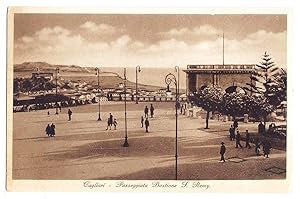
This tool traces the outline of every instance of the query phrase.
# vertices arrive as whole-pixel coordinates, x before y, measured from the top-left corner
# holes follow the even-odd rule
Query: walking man
[[[106,129],[107,131],[109,127],[110,129],[109,130],[111,130],[111,128],[113,124],[113,117],[111,113],[110,114],[107,121],[107,127]]]
[[[69,108],[68,111],[69,121],[71,121],[72,112]]]
[[[246,132],[246,141],[245,139],[246,143],[246,146],[244,147],[248,147],[249,150],[251,147],[249,143],[250,141],[250,135],[247,129]]]
[[[265,132],[265,127],[263,123],[261,121],[258,126],[258,133],[260,134],[264,134]]]
[[[239,148],[243,148],[241,144],[240,145],[241,136],[239,132],[240,131],[237,131],[236,138],[236,148],[241,147]]]
[[[144,122],[144,118],[145,117],[141,116],[141,128],[143,128]]]
[[[109,120],[110,126],[110,131],[113,124],[113,116],[110,112]]]
[[[229,130],[230,136],[230,140],[233,141],[234,141],[235,137],[235,128],[234,130],[233,126],[232,124]]]
[[[150,106],[150,112],[151,118],[153,118],[154,112],[154,108],[152,104]]]
[[[144,110],[145,116],[145,118],[148,118],[148,114],[149,110],[147,106],[146,106]]]
[[[50,127],[50,137],[56,136],[55,135],[55,125],[52,123]]]
[[[51,132],[51,128],[49,124],[48,124],[45,130],[46,133],[48,137],[50,136]]]
[[[148,132],[148,129],[150,125],[149,122],[148,118],[145,119],[145,124],[146,132]]]
[[[264,157],[269,158],[269,155],[271,147],[271,143],[270,142],[265,140],[263,143],[263,145]]]
[[[238,121],[235,119],[233,123],[233,125],[234,129],[238,128]]]
[[[108,116],[107,123],[107,127],[106,129],[107,131],[110,126],[110,118]]]
[[[226,162],[225,161],[224,155],[226,151],[226,146],[225,148],[224,142],[221,142],[220,153],[221,157],[220,161]]]
[[[183,105],[182,103],[180,110],[180,114],[183,114]]]

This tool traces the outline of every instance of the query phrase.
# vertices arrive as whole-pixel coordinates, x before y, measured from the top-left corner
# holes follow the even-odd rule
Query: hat
[[[221,142],[222,146],[224,143],[225,142]]]

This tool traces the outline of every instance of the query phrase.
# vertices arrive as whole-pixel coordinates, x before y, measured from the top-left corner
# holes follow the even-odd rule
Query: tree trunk
[[[236,119],[236,115],[231,116],[233,117],[233,121],[237,120]]]
[[[265,116],[263,117],[264,121],[264,132],[263,133],[267,132],[266,131],[266,117],[268,116]]]
[[[205,129],[208,129],[208,126],[209,114],[211,112],[207,111],[206,118],[206,125]]]

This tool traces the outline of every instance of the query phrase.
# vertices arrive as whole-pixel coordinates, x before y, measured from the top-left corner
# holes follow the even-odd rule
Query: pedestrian
[[[224,155],[226,151],[226,146],[225,148],[224,142],[221,142],[220,153],[221,157],[220,161],[226,162],[225,161]]]
[[[246,143],[246,146],[244,147],[248,147],[249,150],[251,147],[249,143],[250,141],[250,135],[247,129],[246,132],[246,141],[245,139]]]
[[[263,147],[264,157],[269,158],[270,151],[272,147],[271,148],[271,143],[270,142],[265,140],[263,143]]]
[[[151,118],[153,118],[154,112],[154,108],[152,104],[150,104],[150,112]]]
[[[49,128],[51,128],[49,124],[48,124],[45,130],[46,133],[48,137],[49,137],[51,133],[51,129]]]
[[[107,127],[106,129],[107,131],[110,126],[110,117],[108,117],[107,122]]]
[[[255,150],[256,156],[259,156],[260,154],[260,147],[259,138],[256,138],[255,141]]]
[[[235,131],[232,124],[229,130],[230,138],[231,141],[234,141],[235,137]]]
[[[68,109],[69,122],[70,121],[71,121],[72,112],[71,109]]]
[[[241,144],[240,145],[241,136],[239,132],[240,131],[237,131],[236,138],[236,148],[241,147],[239,148],[243,148]]]
[[[117,120],[118,119],[114,118],[113,126],[114,124],[114,130],[116,130],[117,124]]]
[[[144,110],[145,116],[146,119],[148,116],[148,114],[149,110],[147,106],[146,106]]]
[[[143,128],[144,122],[144,118],[145,117],[141,116],[141,128]]]
[[[180,114],[183,114],[183,103],[180,108]]]
[[[233,123],[233,125],[234,129],[238,128],[238,121],[235,119]]]
[[[113,124],[113,116],[110,112],[109,120],[110,126],[110,131]]]
[[[50,112],[48,110],[47,115],[50,116]]]
[[[145,124],[146,132],[148,132],[148,129],[150,125],[149,122],[148,118],[145,119]]]
[[[258,133],[260,134],[264,134],[265,132],[265,128],[264,124],[260,121],[260,123],[258,125]]]
[[[52,123],[50,127],[50,137],[54,137],[55,135],[55,125]]]

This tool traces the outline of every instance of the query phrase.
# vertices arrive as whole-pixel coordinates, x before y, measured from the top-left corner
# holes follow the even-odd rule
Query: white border
[[[168,1],[161,1],[149,3],[151,1],[116,1],[116,0],[105,2],[92,2],[75,0],[71,1],[64,1],[60,0],[59,4],[54,1],[20,1],[11,0],[9,1],[1,1],[1,32],[0,30],[1,35],[0,39],[1,43],[1,58],[0,60],[2,64],[0,74],[5,74],[5,70],[6,50],[5,46],[6,42],[6,29],[4,28],[6,24],[6,7],[14,5],[38,6],[88,6],[95,6],[115,8],[122,8],[124,9],[130,7],[140,8],[159,7],[178,7],[193,8],[203,6],[216,7],[214,6],[223,7],[256,7],[263,8],[270,7],[279,8],[283,7],[288,8],[293,8],[294,12],[293,20],[288,24],[293,27],[293,32],[292,36],[300,35],[298,26],[299,22],[299,7],[296,1],[289,0],[283,1],[274,1],[270,0],[266,1],[235,1],[231,0],[223,1],[217,1],[211,0],[207,2],[196,2],[187,0],[183,1],[178,0]],[[289,55],[288,66],[292,60],[294,66],[293,73],[289,73],[289,78],[291,77],[292,81],[287,80],[292,93],[291,98],[289,101],[290,111],[289,127],[293,130],[294,128],[295,135],[293,135],[293,151],[300,151],[299,146],[295,144],[300,141],[297,131],[294,120],[298,119],[296,113],[294,105],[296,105],[295,97],[298,97],[298,90],[296,86],[298,67],[300,67],[299,60],[299,49],[298,45],[293,45],[293,48],[288,48]],[[297,184],[299,177],[299,162],[298,158],[293,158],[293,169],[294,167],[292,181],[293,193],[288,195],[288,197],[295,197],[299,191]],[[290,37],[289,35],[290,42],[297,44],[300,44],[298,37]],[[138,197],[157,197],[157,194],[150,194],[143,195],[137,194]],[[6,83],[3,76],[1,84],[0,83],[3,92],[6,88]],[[2,162],[1,167],[4,165],[3,171],[5,170],[5,154],[0,157]],[[257,197],[257,195],[240,195],[240,197],[247,198]],[[44,194],[29,195],[34,198],[39,198],[45,196]],[[5,146],[5,135],[3,132],[2,137],[2,146]],[[182,197],[180,194],[172,194],[169,196],[177,198]],[[5,109],[2,105],[0,110],[3,115],[5,115]],[[73,194],[72,197],[78,198],[83,196],[80,194]],[[273,194],[272,198],[280,197],[281,198],[286,196]],[[12,194],[8,194],[4,191],[1,198],[6,197]],[[5,127],[5,119],[3,118],[1,127]],[[198,195],[192,194],[187,197],[199,197]],[[91,194],[94,198],[99,198],[99,195]],[[2,180],[0,185],[4,190],[4,184]],[[101,197],[106,196],[108,195],[102,192]],[[5,100],[2,98],[2,104],[5,104]],[[5,179],[5,173],[3,172],[4,175],[1,179]],[[225,197],[220,195],[215,197]],[[18,194],[14,195],[24,197]],[[58,195],[50,195],[55,197]],[[293,58],[290,60],[290,55]],[[119,195],[118,197],[124,197]],[[134,197],[131,194],[130,197]]]

